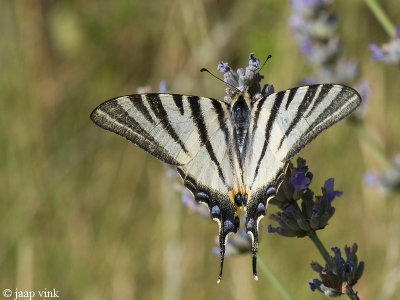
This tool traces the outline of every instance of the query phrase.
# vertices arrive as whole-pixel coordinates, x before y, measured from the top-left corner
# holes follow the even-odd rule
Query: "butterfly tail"
[[[220,260],[221,258],[220,265],[220,270],[217,282],[219,284],[221,280],[222,276],[224,260],[225,252],[225,243],[223,239],[223,236],[220,234],[219,242],[220,246]]]
[[[253,276],[255,280],[258,280],[257,272],[256,268],[257,260],[258,245],[259,229],[259,223],[262,218],[266,215],[267,197],[267,193],[263,190],[262,192],[256,193],[249,203],[247,208],[246,221],[246,229],[247,233],[251,236],[252,240],[252,246],[253,262],[252,260],[253,268]]]
[[[256,233],[254,236],[254,241],[252,247],[253,261],[252,259],[253,274],[253,278],[256,280],[258,280],[257,271],[257,267],[256,269],[257,264],[257,260],[258,244],[258,231],[256,231]]]

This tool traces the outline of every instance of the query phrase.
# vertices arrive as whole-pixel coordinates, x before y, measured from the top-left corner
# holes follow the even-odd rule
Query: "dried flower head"
[[[272,85],[267,84],[261,89],[260,82],[264,77],[257,71],[260,67],[260,60],[257,58],[255,58],[253,53],[250,53],[248,66],[244,69],[239,67],[236,72],[232,70],[228,63],[224,62],[219,63],[217,70],[224,74],[224,80],[227,86],[226,93],[227,94],[224,98],[224,102],[230,103],[238,89],[240,92],[247,91],[253,96],[253,101],[257,100],[264,96],[267,96],[274,93],[274,89]]]
[[[351,299],[358,299],[357,293],[354,293],[352,288],[362,276],[364,268],[364,262],[362,261],[358,264],[358,259],[356,254],[358,247],[355,242],[352,247],[345,246],[346,260],[341,256],[341,250],[336,247],[332,248],[334,255],[330,257],[332,265],[332,269],[326,264],[324,268],[318,262],[311,262],[311,268],[320,275],[320,279],[311,279],[309,283],[312,291],[318,290],[329,297],[336,297],[346,293]]]

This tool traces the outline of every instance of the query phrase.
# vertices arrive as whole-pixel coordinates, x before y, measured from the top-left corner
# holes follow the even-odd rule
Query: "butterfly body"
[[[252,238],[253,266],[253,274],[256,279],[256,256],[258,248],[258,232],[260,219],[265,216],[268,202],[274,196],[282,180],[288,161],[321,132],[350,114],[361,102],[360,96],[351,88],[339,85],[323,84],[295,88],[266,96],[254,101],[248,92],[238,92],[229,104],[210,98],[172,94],[139,94],[114,98],[102,104],[92,112],[91,119],[101,127],[121,135],[165,163],[175,166],[185,185],[193,194],[197,201],[206,204],[210,211],[210,217],[218,223],[221,258],[220,279],[222,274],[222,269],[227,237],[238,230],[240,209],[246,213],[244,227]]]

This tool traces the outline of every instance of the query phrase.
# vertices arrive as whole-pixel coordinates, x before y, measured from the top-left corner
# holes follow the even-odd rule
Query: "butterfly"
[[[175,166],[186,187],[192,192],[197,202],[205,204],[209,208],[211,219],[217,222],[219,227],[220,267],[218,283],[222,275],[226,243],[229,234],[237,232],[240,223],[239,218],[241,211],[245,212],[245,230],[252,238],[253,276],[257,280],[256,261],[258,246],[260,220],[265,216],[268,203],[275,195],[284,177],[284,172],[289,160],[323,131],[352,113],[361,102],[359,94],[348,86],[329,84],[320,84],[293,88],[265,96],[255,101],[248,91],[236,90],[230,103],[204,97],[164,93],[136,94],[114,98],[99,105],[91,114],[92,121],[99,126],[120,135],[146,151],[165,163]]]

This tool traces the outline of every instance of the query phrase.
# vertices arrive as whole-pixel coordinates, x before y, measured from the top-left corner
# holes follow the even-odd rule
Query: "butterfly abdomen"
[[[234,132],[234,138],[236,150],[241,169],[243,166],[244,159],[246,155],[247,146],[248,140],[248,133],[251,117],[251,110],[250,103],[244,98],[243,94],[239,94],[233,101],[231,108],[231,121],[233,126]]]

